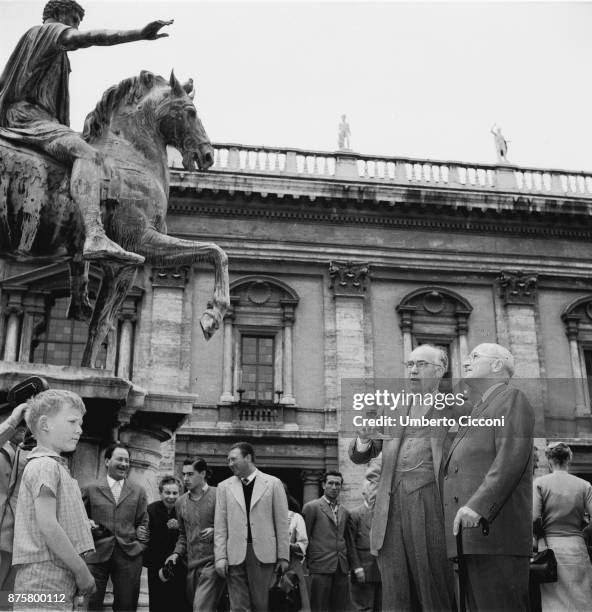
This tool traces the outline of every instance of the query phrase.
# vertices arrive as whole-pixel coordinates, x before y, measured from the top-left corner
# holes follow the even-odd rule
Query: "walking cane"
[[[455,559],[458,565],[459,595],[459,612],[466,612],[466,587],[468,580],[467,575],[466,562],[464,558],[462,535],[462,525],[459,525],[459,530],[456,536],[457,557]],[[479,522],[482,528],[482,532],[485,536],[489,534],[489,523],[482,517]]]

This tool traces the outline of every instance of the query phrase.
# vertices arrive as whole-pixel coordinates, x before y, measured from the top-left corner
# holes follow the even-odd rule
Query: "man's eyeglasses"
[[[421,370],[425,368],[429,365],[438,366],[442,364],[438,364],[421,360],[419,361],[409,361],[403,362],[403,365],[409,370],[413,369],[415,366],[419,370]]]

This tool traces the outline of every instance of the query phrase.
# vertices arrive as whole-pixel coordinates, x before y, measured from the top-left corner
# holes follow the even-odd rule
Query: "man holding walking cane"
[[[481,344],[474,349],[465,362],[465,381],[470,388],[474,404],[471,414],[459,419],[459,428],[443,461],[443,495],[448,558],[460,557],[460,571],[461,585],[466,592],[466,601],[471,612],[486,610],[522,611],[529,609],[528,594],[529,562],[532,544],[531,530],[532,512],[532,440],[534,428],[534,412],[525,395],[517,389],[509,387],[508,383],[514,372],[514,358],[508,350],[496,344]],[[457,536],[462,530],[462,550],[457,552]]]

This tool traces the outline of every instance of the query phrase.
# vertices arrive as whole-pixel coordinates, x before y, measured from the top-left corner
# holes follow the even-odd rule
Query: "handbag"
[[[537,584],[557,582],[558,578],[557,571],[557,562],[554,551],[549,548],[542,524],[542,517],[544,514],[544,500],[541,511],[541,517],[535,521],[535,531],[538,531],[537,535],[542,535],[546,547],[543,551],[537,552],[531,557],[530,564],[530,570],[529,577],[530,581]]]
[[[545,550],[535,553],[530,562],[530,579],[539,584],[556,582],[558,578],[557,573],[557,561],[553,550],[547,547]]]
[[[298,576],[291,570],[286,572],[277,574],[273,583],[269,590],[269,599],[268,606],[270,611],[277,612],[298,612],[302,606]]]

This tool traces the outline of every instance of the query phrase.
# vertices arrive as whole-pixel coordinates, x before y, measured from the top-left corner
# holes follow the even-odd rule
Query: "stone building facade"
[[[319,496],[319,476],[327,469],[339,469],[345,474],[347,503],[357,501],[362,470],[347,460],[348,437],[339,434],[342,379],[384,379],[404,377],[403,358],[418,343],[433,342],[446,348],[451,359],[450,377],[460,377],[462,360],[476,343],[497,341],[511,349],[517,360],[516,384],[524,386],[536,409],[539,447],[549,438],[566,439],[575,450],[574,473],[592,479],[592,418],[589,379],[592,375],[592,176],[552,170],[363,156],[348,152],[329,153],[216,144],[216,163],[210,172],[184,173],[173,156],[167,231],[179,237],[218,243],[229,255],[231,306],[219,332],[207,343],[200,332],[199,318],[211,293],[214,273],[207,267],[142,270],[104,350],[104,370],[96,371],[75,368],[82,330],[64,320],[66,289],[65,265],[3,262],[0,276],[1,306],[2,390],[25,371],[42,371],[56,383],[83,390],[87,404],[95,404],[77,461],[82,480],[100,472],[100,441],[119,436],[133,443],[135,469],[153,492],[156,473],[179,469],[184,459],[200,455],[211,464],[214,482],[227,477],[226,456],[231,443],[245,439],[254,443],[258,467],[281,477],[301,501]],[[101,279],[91,275],[91,290]]]

